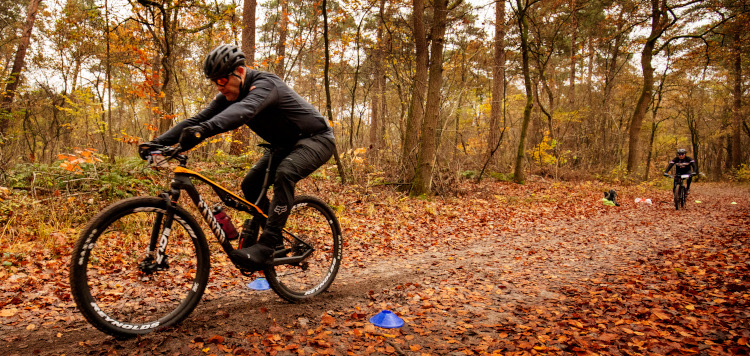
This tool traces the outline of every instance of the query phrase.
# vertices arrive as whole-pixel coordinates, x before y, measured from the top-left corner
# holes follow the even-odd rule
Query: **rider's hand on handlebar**
[[[182,151],[187,151],[191,149],[197,145],[205,138],[204,135],[203,128],[200,126],[191,126],[184,129],[183,130],[179,139],[179,143]]]
[[[665,172],[664,171],[663,176],[668,177],[669,177],[671,176],[667,173]]]
[[[146,142],[139,144],[138,149],[139,156],[144,160],[148,160],[150,156],[152,151],[156,149],[156,147],[161,146],[151,141],[150,142]]]

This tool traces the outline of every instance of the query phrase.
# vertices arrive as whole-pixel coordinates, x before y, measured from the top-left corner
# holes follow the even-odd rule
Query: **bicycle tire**
[[[304,253],[305,248],[300,246],[289,246],[295,239],[289,236],[290,232],[313,247],[313,252],[305,259],[301,263],[270,266],[265,268],[264,272],[271,288],[282,298],[291,302],[298,302],[316,296],[328,289],[337,275],[341,262],[343,246],[340,226],[332,209],[324,202],[316,197],[308,196],[299,196],[295,200],[285,227],[285,247],[292,250],[287,256],[292,256]]]
[[[674,188],[673,194],[674,196],[674,201],[675,209],[678,210],[680,209],[680,185],[676,185]]]
[[[89,323],[101,331],[120,339],[126,339],[177,324],[190,314],[200,300],[207,284],[210,266],[209,252],[204,233],[195,218],[182,208],[174,205],[174,217],[166,251],[166,263],[158,266],[166,268],[145,274],[139,264],[144,261],[153,229],[162,237],[163,221],[154,229],[155,222],[163,220],[157,216],[166,214],[167,208],[165,199],[153,197],[136,197],[114,203],[96,215],[82,232],[75,246],[70,263],[70,279],[71,293],[80,311]]]
[[[685,187],[681,185],[680,188],[680,208],[684,209],[685,208],[686,200],[686,189]]]

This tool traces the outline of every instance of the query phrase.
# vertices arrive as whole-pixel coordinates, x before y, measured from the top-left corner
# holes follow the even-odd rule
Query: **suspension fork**
[[[174,213],[175,209],[173,204],[179,199],[180,191],[176,189],[169,191],[164,191],[159,196],[164,199],[166,207],[166,214],[157,214],[156,218],[153,224],[147,254],[152,257],[157,266],[166,265],[166,250],[171,231],[171,227],[174,220]]]

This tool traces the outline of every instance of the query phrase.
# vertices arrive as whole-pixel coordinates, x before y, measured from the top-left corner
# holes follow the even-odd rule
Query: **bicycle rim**
[[[167,257],[158,270],[147,273],[140,266],[146,257],[152,231],[157,231],[161,238],[164,229],[163,220],[157,218],[167,213],[164,200],[155,198],[137,198],[116,204],[97,216],[82,234],[74,252],[71,264],[71,279],[72,293],[80,310],[91,324],[110,335],[122,338],[130,337],[172,325],[182,320],[194,309],[203,293],[208,277],[209,263],[207,245],[197,222],[182,209],[176,210],[165,252]],[[163,222],[154,229],[155,221]]]
[[[309,252],[309,248],[305,244],[309,245],[313,249],[309,256],[300,263],[292,264],[278,265],[266,268],[265,273],[271,287],[280,296],[289,301],[296,302],[319,294],[326,290],[334,280],[340,266],[342,253],[342,245],[340,228],[333,212],[328,205],[316,198],[303,196],[296,199],[284,229],[306,243],[294,243],[295,239],[285,232],[285,247],[292,251],[282,256],[277,255],[276,258],[297,256]]]

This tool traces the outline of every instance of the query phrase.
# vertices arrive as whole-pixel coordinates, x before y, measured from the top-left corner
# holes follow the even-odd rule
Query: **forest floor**
[[[212,254],[212,280],[203,299],[194,312],[178,326],[122,342],[93,329],[76,310],[67,286],[69,252],[75,238],[73,231],[63,238],[60,256],[44,250],[11,260],[14,267],[0,267],[0,347],[6,355],[150,354],[191,355],[266,354],[275,355],[340,355],[609,354],[613,355],[678,354],[722,355],[750,354],[750,188],[746,185],[695,183],[686,210],[675,211],[669,190],[644,185],[612,186],[599,182],[557,182],[536,178],[524,185],[499,182],[461,183],[458,197],[411,199],[388,188],[357,188],[329,185],[321,187],[326,199],[338,207],[345,240],[344,262],[335,283],[322,295],[304,303],[289,304],[270,291],[256,292],[244,286],[252,280],[234,273],[223,255]],[[401,316],[406,325],[398,329],[378,329],[368,319],[386,308]],[[600,200],[610,187],[619,191],[621,207],[604,206]],[[636,197],[652,199],[653,204],[633,202]]]

